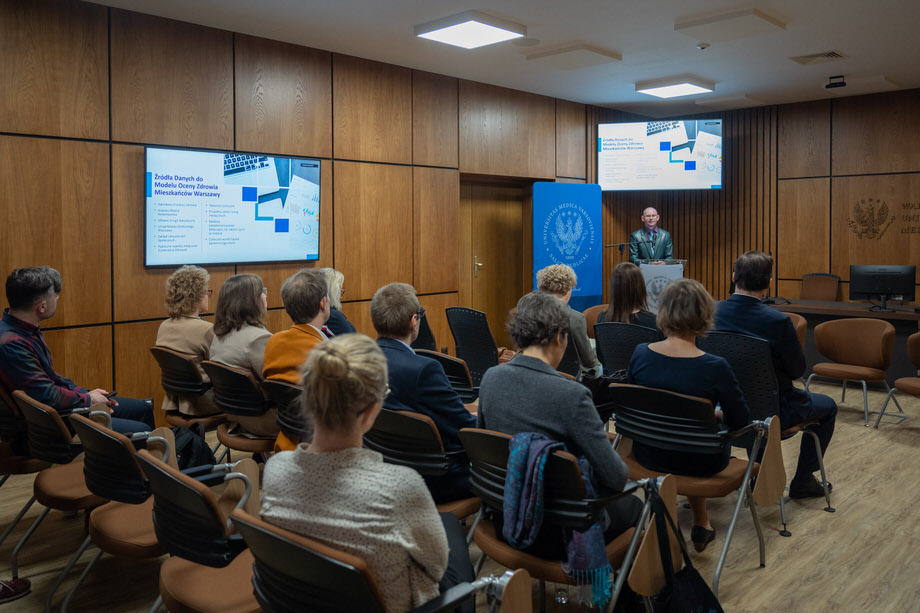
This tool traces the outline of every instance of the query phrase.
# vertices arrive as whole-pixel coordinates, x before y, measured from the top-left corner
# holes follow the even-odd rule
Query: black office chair
[[[460,397],[463,403],[469,404],[474,402],[478,397],[478,387],[473,387],[472,377],[467,365],[462,359],[447,355],[439,352],[422,349],[416,349],[415,354],[423,356],[438,361],[443,368],[450,384],[452,388]]]
[[[165,392],[176,396],[199,397],[211,389],[211,383],[204,380],[191,357],[178,351],[158,346],[150,347],[151,353],[157,362],[161,370],[161,384]],[[187,427],[193,429],[200,427],[205,431],[215,430],[221,423],[225,422],[225,416],[221,414],[201,416],[184,415],[178,411],[166,411],[166,420],[169,425],[177,427]],[[216,456],[220,444],[211,449]]]
[[[246,417],[260,417],[273,406],[271,400],[266,397],[258,380],[249,371],[229,366],[215,361],[205,360],[200,364],[211,381],[216,406],[225,414]],[[228,448],[258,454],[272,452],[275,437],[256,437],[234,433],[226,422],[218,426],[217,431],[218,440]]]
[[[704,351],[723,357],[729,362],[750,409],[752,419],[764,420],[779,413],[779,391],[769,342],[758,337],[728,332],[711,331],[704,337],[698,338],[697,345]],[[793,437],[800,432],[806,433],[811,437],[816,449],[827,505],[824,509],[829,512],[836,511],[831,505],[820,441],[813,429],[818,421],[806,421],[799,424],[782,424],[781,440],[785,440]],[[784,499],[780,498],[780,507],[783,529],[779,532],[784,536],[792,536],[787,527]],[[739,441],[739,446],[751,447],[750,436],[747,440]]]
[[[571,335],[568,335],[567,347],[556,369],[561,372],[571,375],[573,377],[577,377],[580,370],[580,363],[576,348]]]
[[[474,530],[474,540],[484,554],[503,566],[524,568],[541,583],[539,593],[545,595],[545,581],[572,585],[572,580],[564,570],[565,560],[545,559],[514,548],[499,536],[490,514],[502,515],[505,502],[505,482],[508,464],[510,435],[490,430],[466,428],[460,431],[460,439],[472,463],[471,487],[473,491],[481,500],[484,507],[480,520]],[[543,475],[544,482],[543,523],[544,529],[559,527],[568,530],[584,530],[596,523],[614,499],[628,495],[647,484],[629,483],[622,493],[600,498],[588,498],[577,459],[568,452],[557,451],[548,456]],[[638,525],[640,529],[630,528],[606,545],[606,551],[611,567],[619,570],[607,611],[613,610],[635,556],[642,530],[650,514],[651,498],[647,497]]]
[[[721,455],[726,447],[731,445],[733,440],[752,432],[755,436],[751,454],[756,457],[769,423],[755,420],[742,429],[730,432],[721,430],[711,402],[705,399],[663,390],[635,385],[618,384],[610,387],[610,398],[616,405],[616,430],[618,437],[625,437],[655,449],[705,454]],[[712,498],[725,496],[736,490],[739,494],[712,583],[713,592],[717,592],[722,570],[742,506],[746,502],[750,508],[760,547],[760,565],[765,567],[765,546],[759,519],[751,493],[750,484],[756,462],[731,458],[727,467],[721,472],[710,477],[694,477],[674,474],[679,494]],[[649,478],[661,475],[642,466],[631,453],[623,458],[628,467],[631,479]],[[761,472],[759,478],[774,478]]]
[[[419,332],[417,338],[409,345],[414,349],[423,349],[433,351],[437,351],[437,346],[435,338],[428,322],[427,315],[423,315],[420,320],[419,325]]]
[[[486,370],[498,364],[498,349],[489,328],[485,313],[480,311],[464,307],[450,307],[445,310],[449,326],[456,345],[457,356],[465,361],[469,369],[474,385],[477,389]]]
[[[233,511],[232,521],[247,542],[254,557],[252,584],[256,598],[266,613],[282,613],[307,610],[320,613],[383,613],[385,609],[375,576],[365,560],[265,522],[257,517],[241,511]],[[430,613],[451,610],[480,590],[485,590],[490,600],[501,603],[506,586],[513,581],[526,583],[526,588],[521,592],[509,590],[509,601],[500,610],[509,613],[523,613],[531,611],[529,577],[525,571],[508,572],[501,578],[489,577],[458,585],[431,601],[413,609],[411,613]],[[513,598],[522,598],[521,602],[514,602]]]
[[[606,375],[613,375],[618,372],[626,370],[635,348],[640,344],[659,341],[663,338],[658,330],[637,325],[617,322],[603,322],[594,325],[597,357],[602,364]]]
[[[308,442],[312,440],[314,425],[311,416],[302,407],[303,387],[284,381],[267,379],[260,382],[263,390],[277,409],[276,420],[281,431],[291,441]]]

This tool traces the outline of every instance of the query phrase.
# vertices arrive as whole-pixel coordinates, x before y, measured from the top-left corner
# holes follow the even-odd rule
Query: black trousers
[[[448,566],[439,583],[439,589],[442,594],[452,587],[467,582],[472,582],[475,578],[463,529],[458,519],[453,514],[441,512],[440,516],[446,532],[449,549]],[[475,599],[471,597],[465,601],[454,610],[458,613],[474,613]]]

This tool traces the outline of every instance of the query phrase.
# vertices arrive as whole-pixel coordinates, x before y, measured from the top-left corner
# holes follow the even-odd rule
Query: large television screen
[[[597,158],[598,164],[597,180],[603,190],[719,189],[722,185],[722,119],[695,119],[691,120],[671,120],[644,122],[598,124]]]
[[[174,266],[185,264],[220,264],[315,260],[319,258],[320,160],[223,151],[146,147],[145,267]]]

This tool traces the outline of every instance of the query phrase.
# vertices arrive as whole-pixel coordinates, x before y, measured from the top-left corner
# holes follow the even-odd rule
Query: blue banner
[[[600,185],[594,184],[579,184],[539,182],[533,184],[533,282],[536,289],[536,272],[551,264],[565,264],[573,268],[579,283],[573,291],[569,304],[578,312],[602,302],[603,284],[602,273],[602,210]]]

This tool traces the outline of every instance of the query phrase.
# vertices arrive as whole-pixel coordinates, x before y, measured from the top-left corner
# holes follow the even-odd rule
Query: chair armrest
[[[460,603],[473,596],[480,587],[476,586],[476,583],[463,583],[452,587],[442,594],[432,600],[425,603],[411,610],[411,613],[438,613],[449,610],[455,609]]]

